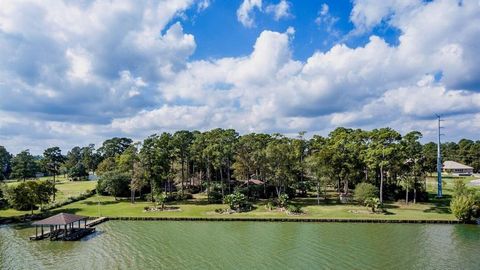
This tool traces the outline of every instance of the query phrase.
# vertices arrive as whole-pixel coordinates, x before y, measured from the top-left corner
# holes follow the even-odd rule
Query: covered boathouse
[[[40,240],[48,238],[51,240],[63,240],[68,241],[77,240],[85,236],[94,232],[96,228],[91,228],[87,222],[87,217],[66,213],[61,213],[50,217],[33,223],[35,227],[35,235],[30,236],[30,240]],[[50,228],[47,232],[44,227]]]

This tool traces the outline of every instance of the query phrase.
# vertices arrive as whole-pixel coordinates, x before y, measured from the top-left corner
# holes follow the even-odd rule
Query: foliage
[[[52,182],[48,181],[26,181],[28,182],[23,182],[17,185],[11,186],[4,188],[5,197],[11,207],[18,210],[33,210],[37,205],[41,205],[46,204],[50,202],[50,197],[56,190]]]
[[[454,182],[453,192],[452,196],[455,197],[464,195],[468,195],[470,192],[464,181],[461,179],[455,179]]]
[[[276,188],[277,195],[280,199],[281,194],[285,193],[287,187],[291,185],[295,178],[293,171],[293,167],[295,162],[294,155],[293,156],[294,151],[292,143],[289,139],[279,134],[275,134],[273,139],[268,143],[266,150],[267,177],[274,184]]]
[[[26,180],[24,179],[36,177],[35,176],[35,175],[37,168],[34,157],[30,154],[29,150],[24,150],[15,156],[12,160],[12,170],[11,177]]]
[[[104,159],[98,164],[97,169],[97,175],[101,176],[103,173],[115,170],[116,168],[117,170],[117,165],[114,157],[109,157]]]
[[[477,217],[480,213],[478,210],[478,205],[480,205],[479,194],[476,193],[475,190],[469,189],[464,182],[460,179],[456,179],[454,182],[453,193],[453,198],[450,203],[450,209],[456,218],[464,222],[469,222],[473,217]]]
[[[166,202],[167,202],[167,196],[162,192],[157,192],[154,197],[155,197],[155,203],[156,201],[157,205],[161,205],[161,209],[163,210]]]
[[[4,207],[6,204],[6,200],[5,202],[3,191],[6,186],[6,185],[0,182],[0,209]]]
[[[299,205],[291,204],[287,206],[287,211],[290,213],[299,214],[303,212],[300,206]]]
[[[209,202],[217,203],[222,201],[222,195],[220,191],[216,190],[213,190],[209,192]]]
[[[103,174],[100,178],[97,185],[97,189],[98,193],[102,194],[106,193],[116,198],[122,196],[128,196],[130,191],[129,186],[130,182],[130,178],[128,174],[123,172],[117,171],[110,171]]]
[[[377,197],[378,195],[378,189],[373,185],[369,183],[361,183],[356,186],[356,187],[354,191],[354,199],[360,204],[365,204],[366,201]]]
[[[42,206],[42,210],[46,211],[58,208],[78,201],[84,200],[96,194],[96,190],[85,190],[87,191],[83,192],[76,196],[68,197],[66,200],[58,202],[55,202],[43,207]]]
[[[140,151],[140,160],[145,171],[145,176],[150,186],[150,190],[155,193],[161,189],[163,183],[167,181],[171,175],[172,157],[173,156],[171,140],[171,135],[167,133],[162,133],[160,136],[156,134],[150,136],[144,140],[142,149]]]
[[[274,209],[276,206],[276,205],[275,201],[273,201],[270,200],[265,204],[265,208],[270,211]]]
[[[121,137],[123,138],[114,137],[103,142],[102,146],[98,149],[98,151],[101,155],[104,158],[115,157],[122,154],[132,143],[132,139]]]
[[[461,221],[465,222],[469,222],[472,218],[474,216],[476,205],[475,199],[473,195],[471,194],[461,194],[456,196],[452,199],[452,200],[450,204],[450,208],[455,217]]]
[[[370,197],[364,201],[365,206],[371,208],[372,213],[375,213],[376,209],[378,209],[381,205],[379,198],[375,197]]]
[[[278,203],[280,207],[287,207],[287,206],[289,202],[289,196],[286,194],[285,193],[281,194],[278,198]]]
[[[247,211],[251,210],[251,204],[248,203],[247,198],[245,195],[239,192],[235,192],[235,193],[227,195],[224,199],[224,203],[229,205],[230,209],[238,212]]]
[[[0,146],[0,181],[3,180],[8,179],[11,172],[11,163],[12,155],[8,152],[4,146]]]
[[[85,166],[80,162],[79,162],[69,170],[68,173],[69,178],[70,178],[75,181],[76,180],[84,179],[88,176],[88,172],[86,170]]]
[[[43,154],[45,162],[46,162],[46,168],[49,173],[55,177],[59,172],[60,167],[61,163],[63,163],[65,159],[63,155],[62,156],[61,151],[59,147],[52,147],[46,149]]]

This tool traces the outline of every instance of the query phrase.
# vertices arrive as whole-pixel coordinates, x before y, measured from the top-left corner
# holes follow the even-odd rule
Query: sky
[[[76,145],[99,144],[105,139],[122,135],[139,141],[151,134],[185,129],[207,130],[218,127],[235,129],[242,134],[252,132],[277,132],[292,136],[300,131],[307,131],[308,135],[326,135],[338,126],[367,129],[390,127],[404,133],[415,129],[423,133],[425,142],[435,140],[437,132],[436,113],[444,117],[443,141],[455,141],[461,138],[480,139],[480,0],[382,0],[250,0],[60,1],[0,0],[0,144],[14,154],[26,148],[37,155],[50,146],[60,146],[65,152]]]

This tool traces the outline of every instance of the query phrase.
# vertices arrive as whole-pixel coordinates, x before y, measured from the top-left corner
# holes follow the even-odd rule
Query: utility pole
[[[436,115],[438,120],[438,134],[437,153],[437,179],[438,183],[437,192],[437,196],[438,198],[442,198],[442,165],[441,146],[441,122],[442,120],[440,115]]]

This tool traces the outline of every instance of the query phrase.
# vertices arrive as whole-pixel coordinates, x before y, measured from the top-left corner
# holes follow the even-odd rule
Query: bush
[[[247,197],[243,194],[239,192],[235,192],[235,193],[225,196],[224,203],[229,205],[230,209],[234,210],[238,212],[247,211],[251,210],[251,204],[247,202]]]
[[[363,205],[365,204],[367,200],[369,200],[378,196],[378,189],[373,185],[369,183],[360,183],[355,187],[354,194],[354,198],[358,203]]]
[[[265,208],[270,211],[274,209],[276,207],[276,203],[273,201],[269,201],[265,204]]]
[[[209,202],[215,202],[213,203],[221,202],[222,200],[222,196],[221,192],[220,192],[216,190],[211,190],[209,193]]]
[[[166,202],[167,202],[167,196],[165,196],[163,192],[159,192],[155,194],[154,199],[155,197],[155,203],[156,201],[157,205],[161,205],[161,209],[163,210]]]
[[[287,206],[287,211],[291,213],[298,214],[303,212],[300,206],[298,205],[297,205],[292,204]]]
[[[278,199],[278,203],[280,207],[287,207],[288,205],[289,200],[289,196],[286,194],[284,193],[280,195]]]
[[[170,195],[167,195],[166,198],[166,202],[179,201],[183,201],[191,199],[193,199],[193,195],[189,193],[185,193],[183,194],[180,192],[175,192]]]
[[[379,198],[375,197],[373,199],[373,197],[365,200],[364,204],[366,205],[364,206],[370,207],[372,212],[375,213],[377,208],[381,206]]]
[[[469,192],[468,188],[465,183],[462,179],[455,179],[454,182],[453,192],[452,196],[455,197],[463,195],[467,195]]]
[[[100,178],[97,184],[97,192],[100,194],[108,194],[115,197],[115,198],[123,196],[130,196],[130,178],[128,174],[117,171],[110,171],[104,173]]]
[[[51,197],[56,190],[52,182],[48,181],[27,181],[14,186],[4,188],[4,195],[7,200],[9,205],[13,208],[17,210],[32,210],[38,208],[35,206],[49,203]]]
[[[465,195],[461,195],[455,196],[452,200],[450,204],[450,208],[455,217],[461,221],[465,222],[469,222],[476,214],[475,198],[471,194]]]
[[[192,194],[196,194],[200,192],[201,192],[201,186],[189,186],[184,190],[187,192]]]
[[[183,201],[193,199],[193,195],[189,193],[177,193],[175,197],[175,200],[178,201]]]

